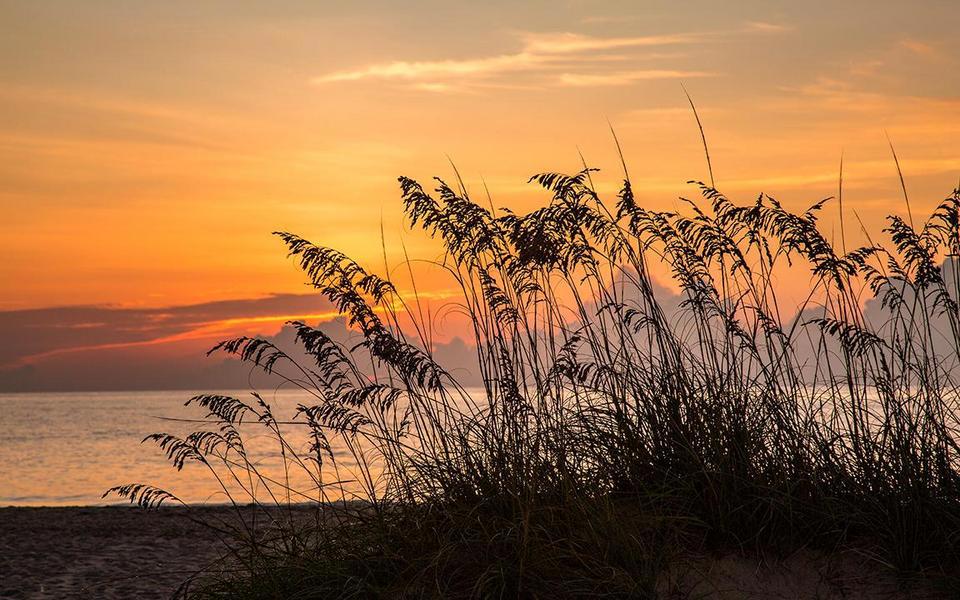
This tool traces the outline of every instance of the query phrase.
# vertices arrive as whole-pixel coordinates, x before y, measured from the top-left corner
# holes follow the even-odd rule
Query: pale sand
[[[218,559],[222,546],[213,531],[188,519],[183,509],[171,507],[152,512],[129,507],[73,508],[0,508],[0,599],[168,599],[183,581],[200,568]],[[744,557],[704,558],[681,561],[664,574],[684,591],[683,596],[702,598],[845,598],[930,598],[950,596],[932,591],[926,584],[906,588],[888,571],[854,553],[828,557],[819,553],[802,551],[784,559],[766,562]],[[205,507],[192,511],[212,521],[235,518],[227,507]]]

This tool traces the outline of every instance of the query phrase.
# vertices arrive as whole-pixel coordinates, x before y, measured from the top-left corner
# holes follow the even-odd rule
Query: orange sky
[[[763,190],[796,208],[835,193],[841,152],[845,161],[845,199],[875,231],[887,212],[903,210],[886,134],[896,145],[916,212],[927,209],[956,186],[960,175],[960,45],[955,30],[960,8],[955,2],[767,2],[671,2],[403,3],[274,2],[270,3],[136,3],[75,1],[0,3],[0,310],[83,304],[166,306],[306,291],[271,230],[285,228],[379,266],[381,217],[394,264],[399,262],[402,226],[396,175],[452,177],[447,155],[457,163],[471,190],[480,194],[484,180],[498,205],[527,210],[547,198],[524,181],[536,171],[579,169],[578,149],[601,170],[601,191],[617,189],[620,171],[606,121],[618,131],[641,202],[656,208],[673,207],[679,194],[693,194],[685,180],[707,177],[700,140],[680,85],[682,81],[698,104],[712,153],[718,188],[745,201]],[[419,234],[402,234],[412,255],[430,255]],[[446,284],[426,273],[421,288],[440,292]]]

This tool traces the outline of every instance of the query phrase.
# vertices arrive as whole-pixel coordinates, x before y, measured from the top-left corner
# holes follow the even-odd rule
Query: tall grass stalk
[[[662,590],[670,553],[683,548],[773,551],[811,545],[827,550],[853,545],[880,563],[902,571],[954,572],[960,559],[960,449],[957,444],[960,279],[958,275],[960,190],[943,200],[920,227],[889,216],[883,242],[839,252],[818,226],[823,201],[794,213],[766,194],[740,205],[703,182],[680,213],[643,208],[627,178],[614,202],[600,200],[587,168],[573,175],[546,172],[530,178],[550,200],[527,215],[489,209],[438,179],[433,194],[411,178],[398,179],[409,225],[443,242],[442,267],[461,292],[457,304],[471,327],[483,392],[470,392],[433,355],[430,315],[393,285],[343,254],[286,232],[277,233],[318,293],[336,306],[362,341],[348,348],[306,323],[291,323],[306,360],[263,339],[244,337],[223,342],[213,350],[238,356],[311,395],[291,419],[310,432],[307,447],[289,442],[266,401],[207,395],[190,400],[209,411],[208,427],[186,437],[151,435],[177,468],[192,461],[207,467],[228,492],[243,525],[232,531],[233,566],[196,594],[214,597],[286,597],[292,594],[435,597],[653,595]],[[269,477],[247,456],[239,423],[255,420],[276,436],[285,476]],[[777,279],[807,271],[811,290],[799,306],[785,302]],[[111,490],[149,508],[176,497],[152,486],[125,486]],[[679,294],[676,300],[653,280],[652,265],[666,265]],[[293,469],[311,481],[306,488],[290,485]]]

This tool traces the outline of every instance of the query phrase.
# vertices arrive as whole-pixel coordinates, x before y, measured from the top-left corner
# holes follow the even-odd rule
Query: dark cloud
[[[330,303],[313,294],[284,294],[255,299],[228,300],[189,305],[157,308],[124,308],[105,306],[71,306],[9,311],[0,311],[0,339],[5,340],[0,346],[0,369],[17,366],[30,357],[71,348],[146,342],[188,332],[206,324],[227,319],[252,318],[280,315],[309,315],[332,311]]]
[[[217,366],[212,359],[203,361],[203,351],[212,344],[211,338],[156,343],[172,336],[190,337],[191,332],[227,320],[316,315],[332,312],[331,304],[314,294],[282,294],[253,299],[230,300],[159,308],[125,308],[106,306],[70,306],[0,312],[0,391],[174,389],[215,386],[246,381],[246,371],[238,365]],[[255,323],[245,324],[241,321],[234,328],[256,332]],[[275,332],[278,325],[269,322],[269,326]]]
[[[256,299],[234,300],[173,307],[141,309],[94,306],[81,306],[0,312],[0,335],[6,342],[0,348],[0,392],[183,389],[197,391],[215,391],[253,387],[264,388],[281,384],[280,378],[269,376],[224,354],[204,355],[218,339],[243,334],[260,334],[295,356],[301,356],[295,343],[293,329],[273,322],[256,323],[258,317],[288,316],[313,323],[348,348],[361,341],[356,333],[348,329],[342,317],[321,322],[308,316],[334,312],[329,303],[315,295],[295,295],[289,294]],[[466,385],[478,384],[474,347],[455,337],[449,342],[436,344],[434,350],[437,360]],[[231,319],[240,320],[231,330],[193,340],[189,334],[207,325]],[[162,340],[182,334],[184,339]]]

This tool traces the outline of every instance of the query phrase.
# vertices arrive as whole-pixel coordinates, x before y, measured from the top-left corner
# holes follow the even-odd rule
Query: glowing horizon
[[[581,158],[602,169],[596,181],[600,192],[610,198],[620,185],[620,164],[607,122],[617,130],[639,201],[658,209],[675,206],[678,196],[694,194],[686,180],[707,178],[700,136],[680,83],[698,103],[719,189],[742,201],[764,191],[796,209],[837,193],[842,155],[845,205],[877,232],[885,215],[904,208],[888,137],[897,150],[915,212],[923,212],[957,186],[960,164],[954,141],[960,129],[959,50],[947,6],[930,0],[906,12],[896,3],[859,3],[815,10],[786,3],[748,3],[720,9],[705,2],[672,9],[616,2],[482,6],[421,3],[401,10],[386,3],[344,7],[282,3],[272,8],[155,6],[129,9],[108,3],[8,5],[4,81],[0,88],[0,198],[6,217],[2,225],[0,311],[69,305],[170,306],[304,291],[302,274],[283,262],[283,246],[268,233],[281,228],[344,251],[375,270],[382,270],[381,226],[390,266],[402,263],[401,236],[412,258],[434,258],[436,250],[420,233],[405,234],[395,177],[407,174],[428,186],[434,174],[453,180],[452,158],[474,195],[492,194],[494,204],[527,211],[547,198],[525,180],[536,171],[578,171]],[[418,274],[420,292],[440,291],[449,284],[432,273]]]

